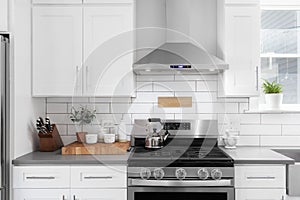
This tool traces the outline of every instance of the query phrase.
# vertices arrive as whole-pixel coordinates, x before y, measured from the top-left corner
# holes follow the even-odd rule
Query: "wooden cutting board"
[[[127,150],[130,146],[130,142],[124,142],[122,143],[118,142],[111,144],[100,143],[94,144],[87,144],[75,142],[63,147],[62,148],[62,155],[122,155],[127,153]]]

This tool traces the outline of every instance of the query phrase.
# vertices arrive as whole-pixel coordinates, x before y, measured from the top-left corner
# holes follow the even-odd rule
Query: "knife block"
[[[46,134],[39,132],[38,137],[39,135],[39,150],[42,152],[52,152],[57,150],[63,147],[64,145],[63,143],[60,135],[55,124],[52,125],[52,130],[51,132],[47,132],[47,134]]]

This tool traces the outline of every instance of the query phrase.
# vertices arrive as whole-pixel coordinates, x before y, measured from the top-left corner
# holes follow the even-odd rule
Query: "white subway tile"
[[[195,105],[193,102],[192,107],[177,107],[179,108],[175,107],[173,108],[174,107],[168,108],[170,107],[159,107],[158,104],[154,104],[154,111],[152,112],[157,113],[196,113],[196,103]]]
[[[300,114],[263,114],[262,117],[262,124],[289,124],[287,125],[293,124],[295,125],[300,124]]]
[[[154,75],[156,76],[148,75],[137,75],[136,79],[138,83],[139,82],[152,81],[174,81],[174,75]]]
[[[101,131],[101,127],[98,123],[97,125],[83,125],[83,132],[86,132],[90,134],[97,134]]]
[[[123,113],[125,114],[97,114],[96,117],[97,117],[95,121],[96,123],[94,124],[101,124],[102,122],[102,120],[112,120],[114,123],[119,124],[122,118],[123,117],[124,117],[125,123],[130,124],[131,124],[131,115],[129,114]]]
[[[249,99],[247,98],[227,98],[219,97],[218,100],[218,102],[222,102],[233,103],[249,103]]]
[[[281,125],[241,125],[240,128],[240,135],[273,135],[273,136],[277,135],[281,135]]]
[[[238,140],[237,146],[260,146],[260,137],[258,136],[240,136],[239,135]]]
[[[64,135],[68,135],[67,130],[67,125],[58,125],[56,126],[58,131],[61,136]]]
[[[131,102],[131,98],[122,97],[118,97],[104,98],[105,97],[101,98],[100,97],[98,98],[89,98],[89,102],[92,103],[129,103]]]
[[[175,96],[178,97],[192,97],[192,101],[195,102],[216,102],[217,98],[217,93],[215,92],[175,92]]]
[[[175,75],[175,80],[182,81],[188,81],[193,80],[198,81],[196,80],[203,81],[208,81],[208,80],[212,81],[216,81],[218,80],[217,75]]]
[[[46,98],[47,103],[61,103],[72,102],[72,98]]]
[[[47,113],[51,114],[52,113],[67,113],[67,103],[47,103]]]
[[[283,125],[282,128],[282,135],[291,135],[300,136],[300,125]]]
[[[197,81],[197,91],[207,91],[216,92],[218,87],[217,85],[217,81]]]
[[[232,113],[238,113],[238,103],[197,103],[197,113]]]
[[[152,103],[145,104],[147,103],[134,103],[132,104],[131,104],[129,108],[127,113],[133,113],[131,114],[140,113],[152,113],[153,111],[153,109],[154,107]]]
[[[133,103],[157,103],[158,101],[158,97],[172,97],[174,96],[174,92],[137,92],[137,96],[136,97],[133,101]]]
[[[153,91],[153,83],[151,82],[137,82],[136,91],[140,92],[147,91]]]
[[[240,123],[243,124],[260,124],[260,114],[240,114]]]
[[[195,81],[182,81],[178,82],[155,82],[153,83],[154,87],[154,91],[170,91],[168,92],[177,91],[195,91],[196,89],[196,85]]]
[[[172,120],[174,119],[174,114],[158,114],[152,113],[149,113],[145,114],[132,114],[132,124],[134,124],[134,120],[137,119],[143,119],[154,118],[158,118]]]
[[[90,103],[86,103],[88,104],[68,104],[68,113],[70,113],[73,106],[75,109],[79,109],[80,106],[88,106],[86,107],[90,110],[96,110],[96,113],[109,113],[110,111],[110,104],[108,103],[94,103],[96,104]]]
[[[57,124],[69,124],[73,122],[70,119],[70,114],[48,114],[48,116],[50,119],[52,123]]]
[[[73,124],[69,124],[68,127],[68,135],[72,136],[77,134],[75,133],[77,132],[82,132],[83,130],[83,126]]]
[[[217,120],[217,115],[215,114],[186,114],[183,113],[179,114],[175,114],[175,119],[178,120],[182,119],[185,120]]]
[[[300,146],[300,136],[261,136],[261,146]]]

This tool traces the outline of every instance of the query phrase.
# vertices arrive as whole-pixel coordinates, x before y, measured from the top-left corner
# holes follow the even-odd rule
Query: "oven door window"
[[[205,192],[197,193],[199,192],[187,192],[189,193],[183,192],[135,192],[134,195],[134,200],[181,200],[187,200],[185,199],[192,200],[201,200],[199,199],[208,200],[227,200],[228,196],[226,192],[215,193]]]

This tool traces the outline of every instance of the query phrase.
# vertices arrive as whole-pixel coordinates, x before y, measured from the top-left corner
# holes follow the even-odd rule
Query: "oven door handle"
[[[134,179],[130,179],[127,181],[129,181],[128,185],[131,186],[151,186],[170,187],[214,187],[229,186],[233,186],[233,182],[231,179],[217,180],[171,180],[150,180]]]

